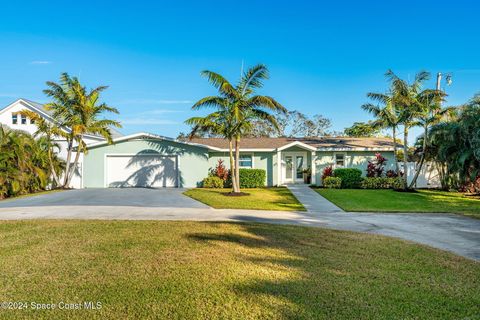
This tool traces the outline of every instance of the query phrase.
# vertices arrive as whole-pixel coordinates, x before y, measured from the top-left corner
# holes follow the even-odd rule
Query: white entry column
[[[314,185],[316,184],[316,151],[312,151],[311,154],[311,184]]]

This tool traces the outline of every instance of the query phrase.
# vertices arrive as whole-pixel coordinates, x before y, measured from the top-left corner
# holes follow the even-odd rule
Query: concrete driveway
[[[56,207],[73,206],[97,206],[101,207],[108,206],[121,206],[119,207],[131,206],[145,208],[154,208],[158,207],[167,208],[209,208],[208,206],[183,195],[184,189],[170,188],[155,189],[151,188],[100,188],[98,189],[80,189],[56,192],[32,196],[16,199],[0,201],[0,208],[37,207],[41,207],[52,206]]]
[[[308,212],[296,212],[213,209],[183,195],[183,190],[175,189],[83,189],[41,195],[12,200],[0,201],[0,220],[37,219],[106,219],[129,220],[171,220],[263,222],[269,223],[324,227],[346,230],[372,233],[396,237],[432,246],[440,249],[447,250],[471,259],[480,260],[480,220],[449,214],[393,214],[344,212],[315,198],[319,195],[308,189],[292,190],[301,201],[305,202]]]

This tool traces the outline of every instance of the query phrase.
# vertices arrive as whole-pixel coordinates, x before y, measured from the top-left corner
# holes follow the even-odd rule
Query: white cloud
[[[123,120],[120,120],[122,124],[133,125],[175,125],[179,124],[178,122],[170,120],[153,118],[148,118],[139,117],[135,118],[127,118]]]
[[[41,60],[34,60],[36,61],[31,61],[30,64],[35,65],[45,65],[53,63],[51,61]]]
[[[157,99],[129,99],[131,100],[126,100],[118,102],[117,104],[189,104],[194,103],[190,100],[177,100]]]

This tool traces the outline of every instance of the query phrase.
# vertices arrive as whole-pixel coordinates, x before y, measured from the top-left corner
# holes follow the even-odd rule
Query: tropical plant
[[[46,83],[49,88],[44,90],[44,93],[54,101],[46,104],[46,108],[50,110],[58,128],[55,133],[65,139],[67,144],[67,155],[65,172],[62,187],[68,187],[77,167],[80,155],[87,152],[86,146],[83,140],[84,136],[90,134],[103,136],[110,143],[112,144],[111,127],[122,127],[118,121],[107,119],[104,116],[105,113],[118,113],[117,109],[100,102],[100,94],[109,87],[101,86],[89,90],[79,82],[78,77],[71,77],[66,73],[62,73],[58,84],[50,81]],[[73,163],[71,162],[74,151],[76,151]]]
[[[256,65],[243,73],[237,85],[233,85],[225,78],[219,74],[211,71],[204,71],[201,73],[218,91],[219,95],[215,96],[209,96],[199,100],[192,108],[194,110],[199,110],[203,108],[215,108],[214,112],[204,117],[196,117],[188,119],[186,123],[193,126],[192,134],[198,131],[205,131],[214,133],[223,137],[229,141],[230,168],[233,169],[232,179],[233,193],[240,193],[240,170],[239,160],[241,140],[243,136],[248,136],[253,129],[252,123],[256,120],[260,119],[265,122],[278,129],[278,124],[275,118],[270,112],[286,112],[286,109],[272,97],[255,94],[256,90],[263,86],[263,81],[268,78],[268,69],[263,65]],[[233,156],[233,148],[236,152]]]
[[[400,78],[392,71],[388,69],[386,75],[391,85],[392,101],[398,116],[398,121],[403,127],[404,168],[405,173],[403,176],[405,189],[408,189],[408,174],[407,170],[408,154],[408,140],[409,130],[417,124],[417,118],[422,115],[424,109],[421,101],[426,96],[430,94],[432,90],[422,90],[423,85],[430,77],[430,73],[423,71],[416,74],[413,82],[410,83]]]
[[[44,190],[51,185],[52,167],[57,172],[61,172],[63,164],[56,154],[49,155],[48,151],[51,142],[44,137],[36,139],[26,132],[14,130],[0,126],[0,198],[2,198]]]
[[[421,138],[421,147],[416,153],[420,153],[420,159],[417,166],[415,174],[410,184],[409,188],[413,188],[415,185],[426,158],[426,154],[429,128],[433,125],[439,122],[448,115],[453,115],[455,109],[451,107],[446,108],[442,108],[441,104],[446,96],[446,94],[439,90],[425,90],[418,96],[419,112],[417,116],[415,125],[423,128],[423,134]]]
[[[333,168],[330,164],[330,166],[328,166],[323,169],[322,176],[322,180],[323,180],[328,177],[332,177],[333,175]]]
[[[468,104],[459,108],[458,116],[452,119],[441,122],[432,126],[429,131],[426,150],[427,156],[432,159],[438,164],[438,168],[444,188],[451,186],[459,187],[465,191],[480,192],[480,95],[476,95]]]
[[[223,181],[226,182],[229,178],[230,174],[230,170],[229,170],[225,167],[224,162],[222,159],[219,159],[215,167],[210,170],[210,174],[211,176],[215,176],[219,178]]]
[[[383,173],[385,165],[385,164],[388,160],[379,153],[375,153],[375,157],[372,161],[368,161],[367,169],[367,173],[366,176],[369,177],[381,177]]]
[[[376,102],[378,104],[369,103],[362,105],[362,109],[372,114],[376,119],[371,123],[372,127],[378,128],[391,129],[392,131],[392,140],[394,152],[394,161],[397,172],[400,172],[400,167],[398,162],[397,153],[397,141],[396,136],[398,127],[400,123],[398,107],[395,102],[394,97],[392,91],[386,94],[378,93],[367,93],[367,97]]]

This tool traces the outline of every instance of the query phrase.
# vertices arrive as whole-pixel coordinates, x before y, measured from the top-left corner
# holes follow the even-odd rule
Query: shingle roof
[[[242,138],[241,143],[241,149],[274,149],[282,147],[297,141],[320,149],[365,149],[390,150],[393,148],[392,138],[364,138],[342,137],[323,137],[301,138],[291,138],[283,137],[281,138]],[[228,149],[228,140],[221,138],[194,138],[188,141],[200,144],[222,149]]]

